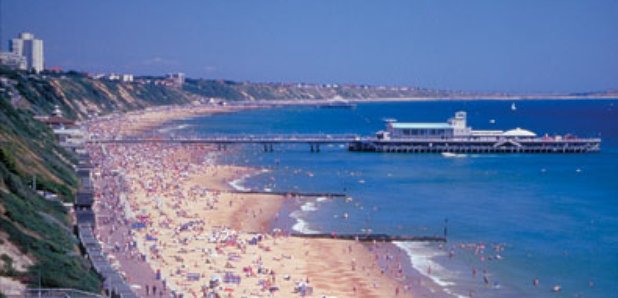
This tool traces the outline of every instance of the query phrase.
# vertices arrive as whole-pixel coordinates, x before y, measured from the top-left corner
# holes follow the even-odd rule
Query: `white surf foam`
[[[308,223],[302,219],[298,218],[297,217],[296,222],[292,227],[292,229],[298,232],[306,234],[315,234],[319,233],[319,232],[310,228],[309,227]]]
[[[308,211],[304,211],[298,210],[291,213],[290,217],[295,219],[296,221],[294,225],[293,224],[292,229],[298,232],[308,234],[315,234],[320,232],[318,231],[310,228],[308,222],[303,219],[302,216]]]
[[[313,202],[307,202],[302,205],[301,206],[300,208],[302,211],[309,212],[317,211],[317,205]]]
[[[250,191],[251,189],[244,186],[245,181],[250,178],[254,176],[258,176],[258,175],[270,172],[268,169],[262,169],[257,173],[252,173],[244,175],[237,179],[233,180],[227,183],[232,187],[232,188],[238,191]],[[271,189],[269,192],[273,191]]]
[[[323,202],[329,199],[326,197],[319,197],[315,199],[317,200],[315,201],[319,202]]]
[[[177,130],[181,130],[186,128],[190,126],[191,125],[185,124],[181,124],[181,125],[165,127],[158,130],[159,132],[163,133],[172,131]]]
[[[308,213],[317,211],[318,209],[316,202],[310,201],[300,206],[300,210],[296,210],[289,215],[290,217],[295,219],[296,223],[292,227],[292,229],[298,232],[308,234],[312,234],[319,233],[319,231],[310,228],[308,223],[303,217]]]
[[[423,275],[429,278],[441,287],[446,287],[455,285],[455,283],[447,280],[451,275],[445,268],[433,260],[434,257],[445,255],[445,253],[432,248],[425,244],[409,242],[398,242],[392,242],[400,248],[405,251],[409,258],[413,268]],[[427,272],[430,267],[431,269],[431,273]]]
[[[250,189],[245,187],[243,184],[245,181],[247,177],[245,176],[241,177],[241,178],[233,180],[227,183],[232,187],[232,188],[238,191],[249,191]]]

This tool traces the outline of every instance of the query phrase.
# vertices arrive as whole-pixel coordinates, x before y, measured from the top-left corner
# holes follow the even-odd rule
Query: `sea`
[[[451,157],[435,154],[349,152],[344,145],[321,146],[319,153],[311,152],[309,145],[274,145],[274,152],[265,152],[260,145],[239,145],[223,154],[220,162],[264,169],[261,174],[233,181],[237,188],[272,191],[329,192],[345,193],[348,199],[317,198],[283,208],[281,217],[287,220],[289,229],[307,233],[385,233],[401,235],[448,235],[448,243],[396,243],[408,256],[411,264],[422,277],[441,289],[428,296],[486,297],[618,297],[618,100],[523,100],[515,102],[516,110],[511,109],[512,102],[501,100],[447,100],[436,101],[361,103],[353,109],[318,108],[308,106],[261,109],[181,120],[168,125],[167,133],[190,135],[248,134],[348,134],[371,135],[384,128],[384,119],[391,118],[404,122],[443,122],[457,111],[467,111],[469,125],[475,129],[510,129],[519,127],[543,134],[602,138],[601,152],[586,154],[468,154]]]

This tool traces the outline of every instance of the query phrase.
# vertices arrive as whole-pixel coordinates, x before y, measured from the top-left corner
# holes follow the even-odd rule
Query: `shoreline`
[[[343,100],[353,103],[380,103],[403,102],[436,102],[443,101],[447,102],[456,101],[541,101],[575,101],[579,100],[586,101],[605,101],[618,100],[618,95],[616,96],[594,96],[590,97],[572,96],[529,96],[481,97],[471,96],[449,97],[416,97],[374,98],[365,98],[361,99],[355,98],[340,98]],[[272,106],[317,106],[329,103],[333,99],[300,99],[274,100],[262,99],[264,100],[246,101],[230,101],[232,107],[238,104],[250,103],[258,108],[262,108]]]
[[[403,289],[414,294],[414,297],[464,297],[448,289],[455,283],[443,280],[444,277],[438,276],[434,273],[426,273],[427,268],[443,268],[430,256],[413,252],[414,249],[405,247],[406,242],[395,241],[391,242],[360,243],[362,247],[370,253],[380,255],[378,262],[383,268],[381,272],[389,278],[398,282]],[[283,232],[292,232],[308,234],[324,233],[324,231],[314,230],[308,227],[309,223],[302,218],[303,213],[318,211],[315,204],[325,200],[332,200],[332,198],[316,197],[309,197],[302,199],[284,200],[282,209],[280,209],[283,218],[277,218],[272,224],[281,224],[290,229]],[[241,181],[270,172],[270,170],[254,168],[254,172],[243,176],[233,181]],[[411,247],[423,246],[423,243],[412,243]],[[344,242],[353,242],[348,240],[336,240]],[[241,189],[249,189],[240,184]],[[443,247],[438,249],[442,251]]]
[[[185,149],[192,146],[144,146],[134,151],[121,145],[115,146],[106,145],[107,150],[118,150],[116,157],[123,156],[138,163],[122,161],[126,163],[120,170],[125,172],[129,190],[126,197],[131,212],[143,219],[144,228],[132,230],[134,245],[141,257],[165,283],[158,288],[174,289],[176,293],[199,293],[209,276],[225,273],[254,280],[255,275],[243,274],[247,268],[265,268],[273,274],[257,280],[277,285],[282,297],[288,296],[300,285],[307,287],[307,280],[315,294],[342,296],[380,297],[398,295],[405,296],[410,294],[408,286],[385,273],[380,264],[380,251],[373,251],[371,246],[340,240],[311,240],[290,238],[278,233],[267,235],[273,221],[278,215],[287,198],[277,195],[260,194],[256,195],[225,193],[231,187],[228,183],[256,169],[218,165],[214,160],[217,153],[207,146],[196,149]],[[242,295],[263,295],[264,288],[256,287],[250,282],[239,284],[226,284],[217,290]],[[226,233],[233,236],[235,246],[229,247],[218,239],[213,242],[206,239],[210,231],[212,235]],[[146,131],[183,115],[175,114],[158,123],[124,130],[133,133]],[[172,174],[160,172],[161,168],[147,159],[153,156],[163,160],[172,159],[164,168],[173,169]],[[257,235],[250,232],[260,232],[263,238],[257,246],[247,245]],[[163,191],[154,191],[148,180],[163,184]],[[228,261],[223,264],[218,259],[224,251],[228,253]],[[199,280],[198,284],[188,282],[189,277]],[[284,278],[276,281],[273,271]],[[228,112],[237,108],[227,109],[223,108],[217,112]],[[205,161],[198,161],[201,156],[208,156]],[[206,204],[206,209],[195,208]],[[187,264],[194,272],[188,273]],[[206,264],[198,265],[205,258]],[[188,237],[177,237],[186,233]]]

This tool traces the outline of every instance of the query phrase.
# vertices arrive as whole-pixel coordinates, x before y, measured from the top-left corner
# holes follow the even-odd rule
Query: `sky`
[[[341,83],[411,86],[466,91],[541,92],[578,92],[618,89],[618,0],[281,0],[181,0],[130,0],[2,0],[2,48],[7,51],[9,38],[27,30],[44,40],[46,67],[56,66],[71,70],[159,75],[171,72],[185,72],[189,77],[264,82]]]

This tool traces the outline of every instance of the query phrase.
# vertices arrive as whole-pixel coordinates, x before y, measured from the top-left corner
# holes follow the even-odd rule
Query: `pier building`
[[[375,140],[368,139],[351,142],[348,147],[350,151],[388,152],[437,153],[579,153],[600,151],[600,138],[578,138],[570,135],[564,136],[548,136],[538,137],[536,133],[526,129],[518,128],[507,130],[475,130],[468,126],[466,112],[459,111],[445,123],[410,123],[398,122],[393,119],[386,120],[386,128],[376,133]]]
[[[408,123],[398,122],[393,119],[385,120],[386,124],[386,130],[377,132],[377,137],[384,140],[393,139],[438,138],[442,139],[455,138],[462,138],[475,139],[488,138],[492,139],[501,138],[533,138],[537,136],[534,132],[525,129],[517,128],[508,131],[496,130],[475,130],[467,126],[467,114],[463,111],[458,111],[454,117],[443,123]]]

